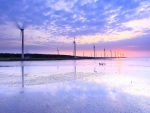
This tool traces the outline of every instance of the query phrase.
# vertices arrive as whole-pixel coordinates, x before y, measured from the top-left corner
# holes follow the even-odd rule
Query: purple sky
[[[25,27],[25,53],[41,53],[56,54],[57,46],[59,49],[61,54],[73,54],[73,40],[76,36],[77,48],[77,55],[82,55],[83,51],[85,52],[85,55],[89,56],[92,51],[93,43],[96,47],[96,51],[99,57],[103,53],[103,49],[106,48],[108,55],[110,50],[118,52],[124,52],[125,56],[142,57],[150,57],[150,0],[0,0],[0,53],[21,53],[21,31],[15,26],[18,24]]]

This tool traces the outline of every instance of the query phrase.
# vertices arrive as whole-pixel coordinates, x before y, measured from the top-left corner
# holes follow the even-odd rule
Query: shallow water
[[[79,113],[86,113],[115,112],[140,112],[150,112],[150,58],[126,58],[124,59],[95,60],[81,60],[73,61],[75,60],[61,61],[49,61],[11,62],[0,62],[0,89],[1,87],[0,96],[0,109],[1,113],[31,112],[48,113],[50,112],[55,113]],[[99,65],[99,63],[104,63],[107,65]]]

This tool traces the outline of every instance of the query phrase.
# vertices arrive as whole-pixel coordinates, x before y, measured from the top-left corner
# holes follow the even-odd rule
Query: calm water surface
[[[103,112],[114,113],[118,112],[121,113],[142,113],[140,112],[146,113],[150,112],[150,58],[128,58],[124,59],[120,59],[98,60],[81,60],[73,61],[75,60],[61,61],[38,61],[22,62],[0,62],[0,89],[1,87],[0,96],[0,109],[1,113],[20,113],[24,112],[26,113],[30,112],[35,113],[41,112],[46,113],[99,113]],[[99,63],[104,63],[107,65],[99,65]]]

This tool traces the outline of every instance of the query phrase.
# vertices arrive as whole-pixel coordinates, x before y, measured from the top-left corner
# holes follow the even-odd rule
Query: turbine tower
[[[94,53],[94,59],[95,57],[95,45],[93,45]]]
[[[105,47],[104,49],[104,59],[105,57]]]
[[[112,51],[110,49],[111,57],[112,59]]]
[[[123,59],[124,55],[122,52],[122,57]]]
[[[16,23],[16,27],[21,31],[22,39],[22,50],[21,48],[22,53],[21,58],[24,59],[24,32],[25,24],[21,25],[23,26],[19,25],[19,23]]]
[[[121,53],[119,51],[119,56],[121,59]]]
[[[115,54],[115,59],[116,57],[116,52],[114,52]]]
[[[125,57],[124,53],[123,56],[124,57]]]
[[[57,47],[57,52],[59,56],[59,49]]]
[[[20,28],[22,36],[22,59],[24,59],[24,29],[22,28]]]
[[[76,58],[76,47],[75,36],[74,38],[74,42],[73,40],[74,46],[74,58]]]

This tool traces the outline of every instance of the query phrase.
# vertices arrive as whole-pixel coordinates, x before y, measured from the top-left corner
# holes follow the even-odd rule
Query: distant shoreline
[[[74,58],[74,56],[69,55],[53,54],[38,54],[30,53],[24,54],[24,58],[21,58],[21,54],[5,53],[0,53],[0,61],[39,61],[54,60],[77,60],[92,59],[110,59],[119,58],[117,57],[97,57],[93,58],[95,57],[85,56],[76,56],[76,58]],[[118,57],[121,58],[127,58],[125,57]]]
[[[88,60],[93,59],[97,60],[100,59],[115,59],[119,57],[105,57],[107,58],[101,57],[94,58],[88,57],[90,58],[86,58],[82,57],[84,58],[26,58],[22,59],[20,58],[12,59],[6,58],[8,59],[0,59],[0,61],[48,61],[61,60],[85,60],[90,59]],[[123,58],[127,58],[125,57],[120,57]]]

